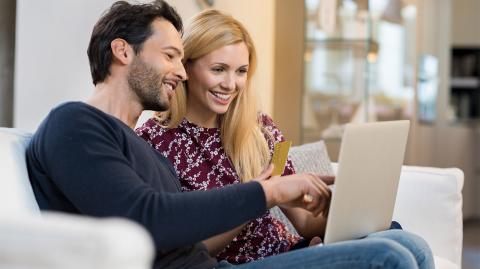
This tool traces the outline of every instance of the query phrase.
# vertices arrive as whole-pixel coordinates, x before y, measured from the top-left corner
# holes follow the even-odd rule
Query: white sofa
[[[41,215],[33,194],[28,178],[25,160],[25,148],[32,135],[15,129],[0,128],[0,268],[34,269],[38,268],[47,269],[83,269],[87,268],[98,269],[151,269],[154,256],[154,248],[152,239],[143,227],[125,219],[112,218],[100,219],[56,213],[45,213]]]
[[[127,220],[113,219],[98,219],[54,213],[45,213],[40,216],[27,176],[24,151],[31,135],[15,129],[0,128],[0,268],[119,268],[144,269],[150,267],[153,257],[153,243],[143,228]],[[399,221],[404,229],[422,236],[429,244],[435,256],[436,269],[461,268],[462,233],[462,198],[463,174],[461,170],[455,168],[447,169],[403,166],[394,215],[394,219]]]

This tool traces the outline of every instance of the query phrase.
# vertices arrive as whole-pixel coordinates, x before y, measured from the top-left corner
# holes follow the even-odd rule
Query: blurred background
[[[480,15],[480,0],[260,0],[166,0],[178,10],[185,22],[196,13],[210,6],[227,12],[243,22],[252,35],[258,52],[258,69],[252,85],[258,94],[263,110],[272,116],[287,138],[298,144],[324,139],[332,160],[337,161],[343,125],[349,122],[358,122],[409,119],[412,124],[405,163],[411,165],[461,168],[465,174],[463,207],[466,250],[470,250],[472,256],[464,257],[464,268],[480,268],[480,130]],[[52,107],[62,102],[87,98],[93,91],[86,52],[92,28],[99,17],[114,1],[110,0],[42,0],[0,0],[0,126],[13,127],[34,131]]]

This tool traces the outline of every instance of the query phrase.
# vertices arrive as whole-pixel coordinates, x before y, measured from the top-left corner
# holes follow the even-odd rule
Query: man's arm
[[[143,180],[132,167],[119,146],[118,130],[109,129],[108,121],[89,111],[70,111],[64,109],[54,115],[40,130],[45,138],[40,150],[45,165],[45,169],[58,190],[83,214],[95,216],[116,216],[129,218],[141,224],[149,230],[158,248],[167,249],[192,244],[234,228],[243,223],[264,213],[266,209],[266,201],[262,186],[255,182],[227,187],[221,190],[201,191],[182,193],[165,192],[154,189]]]

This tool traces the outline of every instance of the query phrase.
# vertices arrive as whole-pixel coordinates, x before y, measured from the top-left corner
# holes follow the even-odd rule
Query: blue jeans
[[[434,269],[433,257],[432,253],[427,244],[423,239],[413,234],[400,230],[389,230],[371,234],[363,239],[347,241],[320,246],[316,246],[295,250],[245,264],[237,265],[233,265],[224,261],[220,262],[217,268],[246,269],[283,268],[339,268],[354,269],[371,268]]]

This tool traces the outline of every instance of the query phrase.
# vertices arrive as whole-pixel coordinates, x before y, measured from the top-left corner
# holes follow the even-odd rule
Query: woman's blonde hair
[[[184,66],[224,46],[244,42],[249,52],[249,66],[247,74],[246,89],[241,89],[225,114],[219,116],[219,122],[222,144],[227,155],[230,159],[241,181],[245,182],[259,175],[270,160],[270,154],[266,138],[272,136],[263,128],[263,124],[259,120],[256,95],[250,89],[250,82],[256,67],[256,54],[253,42],[249,34],[243,25],[234,18],[219,11],[211,9],[202,12],[194,17],[183,35],[184,57]],[[166,123],[167,128],[176,128],[186,115],[186,110],[188,86],[188,81],[179,86],[172,97],[170,111],[156,114],[159,120]]]

